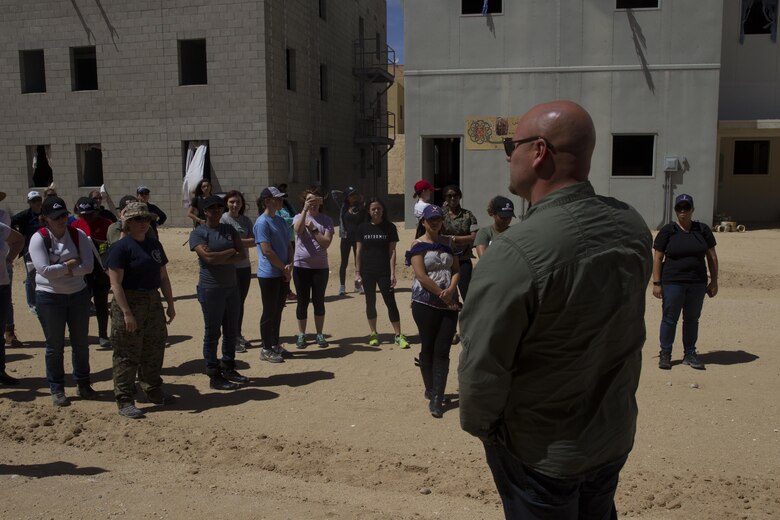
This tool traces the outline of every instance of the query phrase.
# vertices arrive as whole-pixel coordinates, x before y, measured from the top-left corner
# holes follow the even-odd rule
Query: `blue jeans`
[[[503,504],[506,519],[538,519],[571,520],[577,519],[604,520],[617,519],[614,497],[619,477],[619,473],[626,461],[627,455],[605,466],[577,478],[554,478],[543,475],[522,464],[501,445],[485,444],[486,457]]]
[[[0,285],[0,334],[3,334],[0,338],[0,373],[4,372],[6,367],[5,358],[5,339],[4,330],[12,309],[11,304],[11,284],[6,285]]]
[[[36,301],[37,292],[36,289],[36,280],[35,282],[36,272],[33,268],[32,270],[28,272],[24,283],[25,287],[27,304],[29,308],[33,310],[37,308]]]
[[[660,328],[660,347],[663,352],[671,353],[675,337],[677,324],[681,311],[683,318],[683,340],[684,354],[695,353],[698,334],[698,322],[702,308],[707,285],[703,283],[687,284],[670,284],[662,284],[663,301],[662,306],[662,318]]]
[[[235,349],[238,330],[238,318],[240,306],[240,299],[238,287],[234,285],[233,287],[205,288],[197,287],[197,295],[203,312],[205,325],[203,345],[203,355],[206,362],[207,374],[211,376],[220,374],[220,367],[235,368]],[[217,357],[217,347],[222,335],[222,357],[221,364]]]
[[[36,291],[37,314],[45,336],[45,355],[47,380],[52,393],[64,392],[64,358],[65,327],[68,327],[72,353],[73,378],[77,385],[90,382],[90,373],[88,341],[90,290],[86,287],[80,291],[69,295]]]

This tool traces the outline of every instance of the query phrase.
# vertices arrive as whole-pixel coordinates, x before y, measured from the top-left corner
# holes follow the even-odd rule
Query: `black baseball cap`
[[[202,205],[203,209],[208,209],[215,206],[220,206],[224,208],[225,204],[223,200],[220,196],[216,195],[211,195],[205,199]]]
[[[76,213],[80,215],[84,215],[92,213],[96,211],[97,209],[95,202],[91,199],[87,197],[82,197],[78,199],[76,206]]]
[[[43,215],[49,218],[56,219],[68,213],[67,207],[63,199],[59,197],[48,197],[43,201],[42,210]]]

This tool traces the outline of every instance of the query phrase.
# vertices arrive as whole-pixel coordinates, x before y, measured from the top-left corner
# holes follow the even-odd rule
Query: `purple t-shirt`
[[[304,230],[302,234],[296,236],[294,258],[294,266],[299,267],[313,269],[328,269],[328,263],[327,250],[323,248],[307,230]],[[334,228],[332,219],[326,215],[321,213],[314,217],[310,214],[306,217],[308,222],[313,222],[319,233],[324,234],[329,231],[333,234]],[[302,214],[297,214],[293,220],[293,227],[300,219]]]

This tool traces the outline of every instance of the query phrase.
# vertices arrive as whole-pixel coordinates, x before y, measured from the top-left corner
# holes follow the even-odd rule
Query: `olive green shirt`
[[[459,369],[459,404],[462,429],[488,442],[501,442],[520,462],[550,477],[561,478],[580,476],[629,454],[633,444],[637,413],[635,394],[641,369],[641,350],[645,340],[645,294],[652,267],[650,231],[637,211],[616,199],[596,196],[589,181],[554,191],[534,204],[522,221],[495,238],[476,266],[460,320],[462,344]]]

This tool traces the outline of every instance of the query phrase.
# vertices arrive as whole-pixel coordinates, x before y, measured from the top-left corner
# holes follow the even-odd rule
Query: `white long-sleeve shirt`
[[[51,239],[51,251],[47,251],[46,245],[43,238],[39,232],[34,233],[30,241],[29,250],[36,272],[36,290],[59,294],[73,294],[87,287],[83,276],[92,272],[94,259],[89,239],[84,232],[78,229],[79,245],[77,249],[67,229],[61,238],[56,238],[49,228],[49,235]],[[79,265],[70,272],[64,262],[74,258],[80,258]]]

